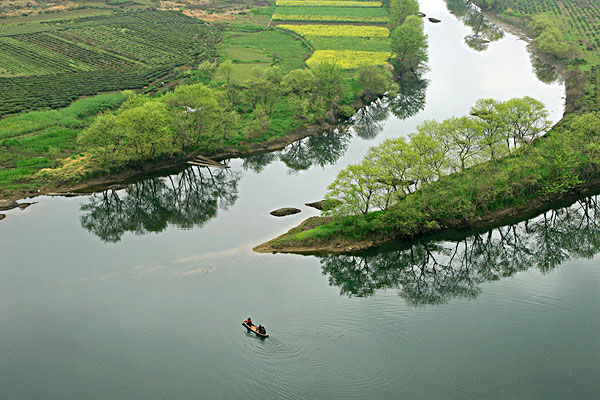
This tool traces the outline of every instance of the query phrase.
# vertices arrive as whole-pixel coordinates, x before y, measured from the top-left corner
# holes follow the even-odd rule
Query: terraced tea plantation
[[[42,22],[37,31],[32,33],[0,34],[0,87],[4,88],[0,102],[0,115],[42,108],[55,108],[65,106],[78,97],[111,90],[141,88],[168,74],[177,66],[196,63],[216,56],[215,46],[220,37],[216,29],[199,20],[171,11],[133,11],[133,12],[94,16],[70,20]]]
[[[391,54],[389,38],[390,32],[386,26],[389,21],[388,11],[381,2],[371,1],[357,1],[335,0],[322,1],[312,0],[276,0],[277,7],[273,15],[272,24],[280,28],[301,36],[307,40],[315,50],[311,58],[306,61],[308,65],[323,62],[336,62],[345,69],[355,69],[363,65],[386,65]]]

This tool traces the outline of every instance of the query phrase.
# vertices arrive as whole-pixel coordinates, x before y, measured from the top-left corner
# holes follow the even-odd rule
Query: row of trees
[[[255,70],[251,79],[241,85],[233,83],[230,76],[226,74],[226,82],[220,86],[201,84],[183,85],[161,97],[157,98],[126,92],[124,102],[118,110],[100,115],[91,126],[79,135],[78,142],[100,170],[110,170],[127,165],[132,166],[139,165],[146,161],[176,154],[185,154],[197,151],[209,154],[225,148],[242,150],[247,142],[265,140],[309,124],[325,121],[334,122],[341,116],[348,117],[354,113],[354,102],[360,97],[370,98],[387,92],[392,82],[390,73],[381,68],[370,66],[363,67],[355,74],[346,74],[337,64],[325,63],[305,69],[294,70],[284,75],[278,67]]]
[[[422,17],[417,16],[419,8],[418,4],[416,0],[391,0],[390,5],[390,14],[391,48],[392,52],[395,56],[390,60],[398,74],[402,75],[408,72],[416,73],[424,67],[428,59],[427,48],[428,48],[427,37],[424,33]]]
[[[481,99],[472,107],[468,116],[450,118],[440,122],[432,120],[426,121],[417,127],[417,132],[409,134],[408,140],[402,137],[386,140],[378,146],[371,148],[362,162],[348,167],[340,172],[330,187],[326,198],[342,200],[342,204],[332,212],[339,215],[365,214],[374,209],[385,210],[409,194],[449,173],[459,172],[479,163],[490,160],[496,160],[509,154],[521,145],[533,142],[550,128],[551,122],[547,119],[548,113],[542,103],[529,97],[500,102],[492,99]]]

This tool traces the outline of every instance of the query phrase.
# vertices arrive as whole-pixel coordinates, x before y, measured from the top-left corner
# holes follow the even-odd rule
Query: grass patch
[[[339,37],[335,38],[325,37],[309,37],[308,39],[315,49],[319,50],[346,50],[365,51],[388,52],[390,51],[390,43],[389,38],[351,38]]]
[[[123,101],[122,92],[103,94],[75,101],[68,107],[56,110],[36,111],[0,120],[0,194],[8,194],[16,190],[27,190],[38,181],[32,178],[40,169],[54,167],[60,160],[73,155],[77,152],[76,138],[79,132],[100,112],[117,108]]]
[[[265,69],[272,65],[269,63],[242,63],[240,64],[234,64],[233,67],[232,82],[236,84],[241,85],[251,78],[253,77],[253,71],[256,69]],[[218,69],[214,79],[215,83],[225,83],[225,78],[221,72]]]
[[[284,32],[274,29],[267,29],[254,32],[246,32],[238,31],[230,32],[224,36],[223,41],[220,46],[219,50],[224,59],[257,60],[268,61],[270,64],[279,66],[285,72],[304,67],[304,61],[310,53],[310,51],[302,40]],[[247,67],[239,67],[242,72]],[[245,57],[245,59],[238,57],[239,56]],[[250,66],[250,71],[254,66]]]
[[[0,139],[13,138],[34,133],[52,126],[80,127],[82,123],[81,119],[85,117],[95,115],[102,110],[113,109],[119,106],[123,100],[122,92],[103,94],[78,100],[73,103],[68,107],[59,110],[37,111],[31,112],[21,115],[5,118],[0,121]]]
[[[269,55],[265,54],[261,49],[257,49],[245,48],[236,46],[232,46],[224,49],[224,55],[229,59],[242,61],[249,62],[267,62],[269,63],[273,61],[273,58]]]

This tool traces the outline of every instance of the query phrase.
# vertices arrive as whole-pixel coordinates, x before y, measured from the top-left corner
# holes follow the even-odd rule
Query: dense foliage
[[[207,86],[203,84],[183,85],[161,97],[155,98],[126,92],[125,101],[117,111],[99,116],[88,129],[79,134],[78,142],[87,156],[74,160],[68,159],[61,168],[41,171],[42,176],[63,180],[81,179],[94,174],[110,172],[125,167],[139,167],[151,161],[198,152],[209,155],[224,151],[244,151],[248,143],[270,139],[306,125],[325,121],[336,122],[339,117],[350,117],[354,112],[354,103],[361,96],[380,95],[390,88],[391,78],[378,68],[361,68],[356,76],[346,74],[338,65],[329,63],[317,64],[310,68],[293,70],[284,75],[278,67],[255,70],[254,76],[242,85],[234,84],[226,70],[228,63],[220,69],[225,75],[225,84]]]
[[[329,187],[327,198],[339,200],[343,204],[330,212],[335,215],[366,214],[374,209],[386,210],[402,201],[405,197],[451,173],[460,172],[488,160],[492,161],[510,154],[523,145],[531,143],[549,129],[550,123],[547,119],[548,113],[540,102],[530,97],[499,102],[491,99],[480,99],[472,109],[469,116],[449,118],[441,122],[426,121],[417,127],[417,132],[410,134],[408,141],[402,137],[387,140],[378,146],[371,149],[363,161],[356,165],[352,165],[341,171],[336,179]]]
[[[390,9],[391,48],[392,52],[396,56],[391,59],[391,63],[394,67],[398,75],[405,75],[407,71],[415,74],[422,70],[425,66],[428,59],[427,48],[428,48],[427,37],[424,33],[422,19],[417,16],[418,8],[418,3],[414,0],[391,0]]]

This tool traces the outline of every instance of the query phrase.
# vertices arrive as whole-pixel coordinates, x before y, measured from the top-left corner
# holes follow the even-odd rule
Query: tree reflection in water
[[[473,298],[479,294],[481,283],[497,280],[534,267],[545,273],[552,270],[571,258],[591,258],[600,251],[600,209],[597,195],[579,201],[570,207],[547,212],[531,220],[495,229],[486,233],[473,235],[456,242],[416,242],[406,249],[359,255],[328,256],[321,259],[322,273],[329,276],[330,285],[339,286],[342,294],[361,297],[373,295],[377,289],[397,288],[400,296],[412,305],[437,304],[444,303],[455,297]]]
[[[287,167],[294,171],[306,170],[312,166],[318,166],[322,167],[335,164],[339,158],[343,156],[348,148],[352,135],[347,126],[341,126],[334,130],[317,135],[308,137],[302,140],[293,143],[280,152],[279,159],[286,164]]]
[[[177,175],[164,178],[151,178],[131,184],[121,193],[110,190],[90,196],[88,203],[81,205],[82,214],[79,219],[82,227],[107,242],[118,242],[126,231],[138,234],[163,231],[170,223],[184,229],[201,226],[208,220],[215,217],[219,209],[225,209],[234,204],[237,199],[237,187],[241,174],[227,170],[210,171],[206,168],[188,168]]]
[[[394,116],[402,120],[412,117],[424,109],[426,102],[426,91],[429,81],[425,79],[423,79],[421,75],[415,75],[415,76],[398,81],[398,90],[390,94],[386,99],[386,105]]]
[[[542,82],[550,84],[559,80],[560,76],[557,69],[552,65],[541,60],[533,51],[529,51],[531,63],[532,63],[534,73],[535,73],[537,78]]]
[[[389,115],[389,108],[384,100],[378,100],[373,102],[368,106],[359,109],[352,119],[352,127],[355,133],[360,137],[364,139],[369,140],[376,138],[383,130],[383,126]]]
[[[340,125],[335,129],[302,139],[289,145],[282,150],[276,152],[266,153],[244,157],[243,168],[258,173],[262,172],[266,166],[276,161],[281,161],[293,172],[306,170],[313,166],[323,167],[335,164],[346,152],[352,138],[352,132],[363,139],[370,140],[375,138],[382,132],[384,124],[391,111],[397,118],[404,119],[414,116],[425,108],[425,97],[428,81],[419,76],[415,76],[411,79],[405,79],[398,83],[398,89],[391,92],[383,98],[359,109],[353,117],[350,124]]]
[[[489,43],[501,39],[504,35],[503,31],[494,24],[487,20],[480,8],[475,5],[472,1],[466,0],[446,0],[446,4],[449,11],[453,14],[463,23],[471,29],[472,33],[465,36],[465,43],[474,50],[478,51],[482,51],[488,48]]]

